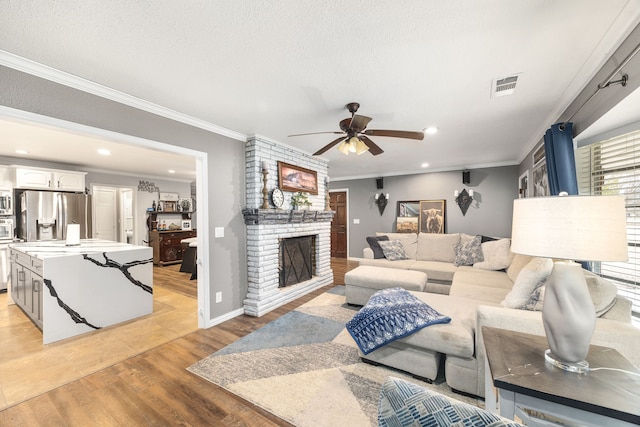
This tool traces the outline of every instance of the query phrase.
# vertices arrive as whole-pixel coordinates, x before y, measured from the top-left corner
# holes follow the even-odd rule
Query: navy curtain
[[[544,140],[547,170],[550,195],[556,196],[561,192],[566,192],[570,195],[578,195],[578,190],[575,159],[573,144],[573,136],[572,123],[559,123],[554,125],[545,133]],[[591,266],[589,262],[585,261],[576,261],[582,264],[583,269],[591,271]]]
[[[573,136],[572,123],[559,123],[554,125],[545,133],[544,140],[547,170],[550,195],[557,195],[561,192],[566,192],[570,195],[578,195],[578,190],[574,152],[573,143]]]

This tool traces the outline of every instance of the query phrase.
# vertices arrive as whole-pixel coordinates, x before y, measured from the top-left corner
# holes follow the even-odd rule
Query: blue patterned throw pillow
[[[378,242],[384,253],[385,258],[391,261],[402,260],[409,259],[406,254],[403,247],[402,243],[398,240],[391,240],[387,241],[380,241]]]
[[[482,236],[479,235],[474,237],[474,238],[464,242],[462,240],[456,244],[455,249],[456,257],[454,262],[455,266],[472,265],[477,262],[483,262],[484,258],[481,245],[482,241]]]
[[[378,426],[383,427],[421,427],[425,426],[434,427],[523,427],[522,424],[509,420],[474,406],[452,399],[448,398],[443,395],[412,383],[390,376],[383,384],[381,390],[378,411]]]
[[[450,322],[450,318],[441,314],[427,304],[423,302],[409,292],[402,288],[397,287],[381,290],[375,293],[356,315],[345,326],[358,345],[363,354],[367,354],[393,341],[411,334],[429,325]]]

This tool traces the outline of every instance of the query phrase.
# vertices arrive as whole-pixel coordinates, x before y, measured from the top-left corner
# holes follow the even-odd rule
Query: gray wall
[[[401,176],[384,177],[384,188],[377,191],[375,178],[331,182],[331,190],[348,189],[349,257],[361,257],[363,248],[367,246],[366,237],[378,232],[395,231],[395,221],[398,201],[446,199],[446,214],[445,223],[447,232],[462,232],[470,234],[481,234],[499,237],[509,237],[511,233],[512,207],[513,201],[518,195],[518,166],[508,166],[507,167],[487,168],[471,170],[470,176],[471,180],[470,185],[462,184],[462,171],[440,172]],[[454,199],[454,190],[474,189],[474,201],[464,217]],[[381,192],[390,193],[390,200],[381,217],[374,198],[375,194]],[[359,220],[359,224],[354,224],[354,219]]]
[[[210,252],[202,265],[210,271],[209,293],[211,310],[210,317],[215,318],[242,308],[242,300],[246,293],[247,281],[246,272],[245,228],[241,212],[245,201],[244,160],[244,142],[236,140],[149,113],[0,65],[0,105],[111,131],[183,147],[207,153],[208,182],[203,185],[209,196],[209,228],[221,227],[225,229],[224,237],[216,239],[212,236],[205,236],[209,241]],[[215,305],[214,300],[216,291],[223,292],[223,301]]]

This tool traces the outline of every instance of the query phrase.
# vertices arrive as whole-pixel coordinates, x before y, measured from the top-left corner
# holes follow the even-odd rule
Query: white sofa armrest
[[[374,255],[373,250],[369,247],[365,247],[363,250],[363,258],[368,259],[374,259]]]

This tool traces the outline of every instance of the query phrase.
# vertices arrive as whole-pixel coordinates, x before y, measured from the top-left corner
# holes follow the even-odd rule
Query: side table
[[[640,405],[637,400],[640,395],[640,375],[640,371],[614,349],[592,345],[586,359],[589,363],[591,371],[585,374],[578,374],[561,370],[545,362],[544,352],[548,347],[545,337],[483,326],[482,331],[486,352],[485,384],[487,409],[495,411],[495,400],[492,401],[492,384],[498,390],[500,415],[514,420],[515,414],[529,426],[574,425],[599,427],[604,426],[636,426],[640,424]],[[601,367],[611,368],[606,370],[594,370]]]

